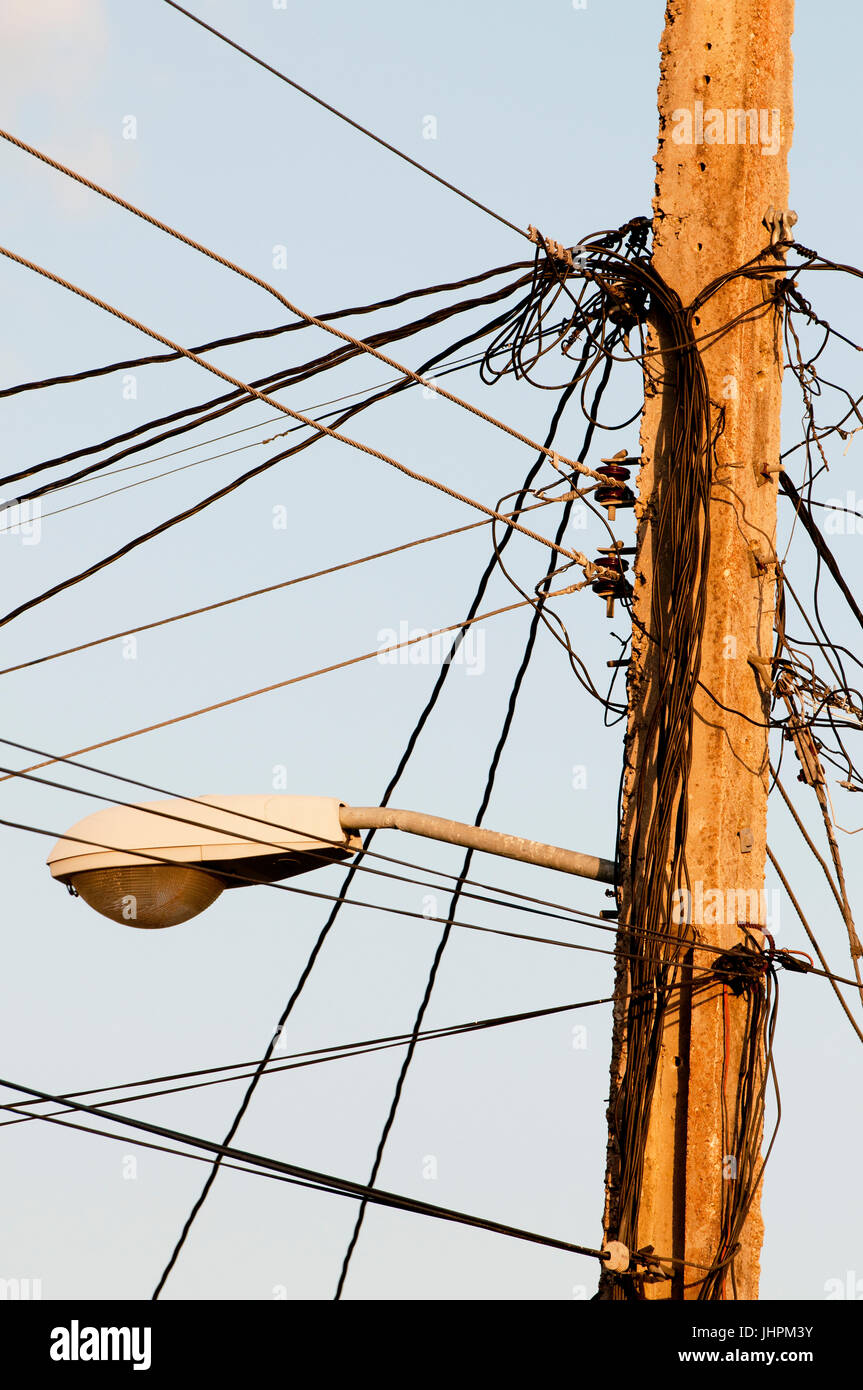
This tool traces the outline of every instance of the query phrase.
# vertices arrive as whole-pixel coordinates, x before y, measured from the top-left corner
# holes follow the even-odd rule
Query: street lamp
[[[386,807],[351,807],[336,799],[272,795],[239,795],[167,800],[105,808],[76,823],[53,847],[47,861],[52,875],[102,915],[137,928],[162,928],[183,923],[207,909],[225,889],[283,880],[353,855],[363,848],[359,830],[390,828],[613,884],[616,870],[612,861],[425,814]]]

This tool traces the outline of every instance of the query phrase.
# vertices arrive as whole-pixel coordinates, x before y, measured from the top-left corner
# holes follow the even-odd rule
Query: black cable
[[[505,273],[530,267],[531,262],[523,261],[500,266],[462,279],[408,291],[373,303],[317,314],[316,318],[324,322],[363,315],[401,305],[411,300],[465,288]],[[148,365],[184,360],[182,353],[168,352],[115,361],[106,365],[47,378],[32,380],[0,389],[0,399],[35,390],[92,379],[119,371],[123,371]],[[203,343],[191,349],[197,354],[243,343],[271,338],[295,331],[301,331],[312,326],[305,320],[297,320],[290,323],[220,338]],[[4,483],[10,480],[0,479]]]
[[[518,901],[513,903],[465,891],[463,895],[501,907],[510,907],[578,925],[598,925],[603,929],[613,931],[613,927],[599,921],[595,914],[510,889],[500,888],[442,870],[365,848],[361,858],[371,857],[385,863],[460,882],[464,888],[481,888],[505,894]],[[204,798],[185,796],[174,790],[101,769],[71,757],[52,754],[45,750],[0,737],[0,744],[37,754],[52,763],[60,763],[147,790],[158,792],[160,796],[201,806],[203,810],[224,810]],[[186,823],[209,830],[220,830],[217,826],[153,808],[145,803],[133,803],[35,775],[35,769],[13,769],[0,767],[0,771],[6,774],[0,781],[19,778],[151,814],[158,818]],[[413,884],[438,889],[441,885],[410,877],[381,873],[357,861],[359,872],[370,872]],[[269,828],[302,833],[299,829],[244,812],[243,820]],[[303,852],[310,857],[320,857],[322,866],[333,864],[326,850],[308,848]],[[268,848],[280,848],[270,841],[248,836],[249,840]],[[335,848],[341,847],[341,841],[328,842]]]
[[[501,759],[513,724],[520,691],[530,663],[543,614],[544,596],[540,596],[534,609],[524,651],[510,693],[502,729],[497,741],[488,770],[484,789],[474,823],[481,826],[490,801]],[[369,1181],[370,1186],[374,1185],[379,1171],[388,1137],[393,1125],[424,1017],[430,1001],[439,968],[451,931],[448,923],[441,936],[429,971],[423,996],[413,1025],[412,1038],[397,1079],[391,1104],[379,1138]],[[341,1299],[352,1256],[362,1228],[366,1207],[361,1202],[351,1237],[343,1261],[335,1295],[336,1302]],[[565,409],[576,387],[575,380],[561,395],[554,413],[545,446],[550,447]],[[573,503],[569,501],[565,505],[556,536],[556,545],[561,546],[568,526]],[[587,456],[595,426],[591,420],[578,455],[581,460]],[[453,892],[447,916],[454,917],[461,893],[461,882]],[[468,848],[463,861],[461,877],[467,878],[475,851]],[[597,390],[597,401],[601,396],[608,378],[606,374]],[[553,556],[546,577],[547,581],[554,573],[556,561]],[[495,561],[499,562],[501,546],[495,545]]]
[[[386,806],[399,783],[416,747],[418,741],[439,699],[453,664],[453,659],[480,606],[497,564],[494,555],[483,572],[467,615],[466,623],[454,636],[447,659],[443,663],[427,701],[409,738],[405,749],[381,799],[380,804]],[[303,990],[326,940],[338,916],[341,904],[336,901],[322,928],[278,1023],[276,1035],[281,1032]],[[191,1211],[153,1293],[153,1299],[157,1299],[184,1245],[195,1219],[211,1188],[218,1171],[219,1162],[217,1158]],[[229,1127],[224,1143],[230,1143],[248,1107],[261,1075],[272,1053],[275,1043],[272,1039]],[[538,457],[528,472],[514,510],[519,510],[523,506],[530,486],[542,467],[545,454]],[[356,866],[351,864],[342,883],[341,898],[347,893],[356,871]],[[558,411],[545,443],[546,448],[550,447],[560,415]],[[375,835],[371,830],[364,839],[364,850],[368,849]],[[499,548],[503,549],[513,533],[509,531],[503,538]]]
[[[265,1156],[215,1143],[194,1135],[78,1102],[66,1101],[70,1109],[200,1149],[221,1159],[228,1158],[292,1179],[296,1179],[336,1195],[348,1196],[381,1205],[466,1225],[576,1254],[588,1255],[600,1259],[606,1258],[601,1251],[424,1202]],[[59,1104],[62,1098],[0,1077],[0,1087],[25,1094],[44,1102]],[[37,1115],[48,1123],[67,1124],[63,1120]]]
[[[257,1058],[245,1062],[195,1069],[146,1079],[67,1092],[60,1100],[72,1099],[157,1085],[168,1088],[99,1102],[105,1109],[126,1102],[133,1102],[243,1080],[248,1074],[240,1069],[257,1066]],[[352,1058],[406,1045],[412,1034],[399,1034],[305,1051],[282,1057],[264,1071],[266,1076],[314,1065]],[[421,1042],[458,1036],[614,1002],[612,996],[562,1006],[557,1006],[425,1030],[418,1037]],[[16,1113],[15,1119],[0,1122],[0,1128],[19,1124],[39,1117],[39,1112],[21,1113],[23,1107],[42,1102],[25,1101],[0,1105],[0,1109]],[[214,1072],[240,1071],[240,1075],[213,1076]],[[174,1081],[182,1081],[190,1084],[167,1086]],[[189,1081],[200,1076],[211,1079]]]
[[[154,437],[122,449],[107,458],[79,469],[59,480],[37,487],[14,500],[18,502],[32,500],[48,492],[81,480],[130,455],[188,432],[255,402],[256,398],[240,388],[234,389],[192,406],[185,406],[100,441],[83,446],[0,478],[0,485],[4,486],[129,442],[165,425],[170,427]],[[529,277],[524,276],[487,293],[437,308],[415,319],[366,336],[365,345],[380,349],[437,326],[458,315],[495,304],[510,297]],[[342,342],[340,346],[289,368],[271,371],[247,384],[274,394],[363,355],[363,350],[354,344]],[[370,397],[371,402],[416,384],[411,377],[401,377],[391,391]],[[461,343],[434,357],[433,362],[442,360]],[[500,319],[496,318],[486,328],[492,332]],[[303,320],[301,327],[310,326]]]
[[[258,886],[334,903],[336,909],[342,905],[361,907],[386,914],[399,916],[429,924],[436,923],[537,944],[551,945],[594,954],[615,955],[613,950],[555,939],[463,922],[402,908],[347,897],[344,893],[338,895],[302,888],[292,883],[279,882],[233,872],[221,867],[218,874],[219,879],[228,880],[226,887]],[[117,846],[105,844],[90,837],[85,838],[43,827],[39,827],[5,818],[0,818],[0,826],[52,838],[108,850],[116,850]],[[124,846],[122,852],[151,864],[161,864],[176,868],[177,860],[161,856],[154,850],[140,851]],[[350,866],[352,870],[358,871],[360,866],[358,861]],[[572,925],[593,925],[574,921]]]
[[[27,600],[0,617],[0,628],[33,608],[91,577],[151,540],[203,511],[286,458],[293,457],[329,436],[315,432],[308,438],[270,457],[227,483],[189,507],[133,538],[101,559]],[[377,392],[344,411],[334,424],[337,428],[360,411],[415,384],[409,377],[403,382]],[[494,322],[468,335],[422,364],[418,374],[425,372],[452,352],[483,335],[494,326]],[[253,399],[243,395],[243,402]]]

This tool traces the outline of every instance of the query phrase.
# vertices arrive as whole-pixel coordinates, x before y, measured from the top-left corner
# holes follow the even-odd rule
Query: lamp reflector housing
[[[102,809],[78,823],[53,848],[47,861],[53,877],[69,885],[90,906],[113,921],[141,928],[159,928],[183,923],[208,908],[224,889],[278,881],[351,856],[363,846],[359,835],[340,826],[340,800],[282,795],[237,795],[168,800]]]

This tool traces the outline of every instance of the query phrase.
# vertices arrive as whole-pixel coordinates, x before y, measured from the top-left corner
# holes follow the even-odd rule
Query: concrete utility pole
[[[771,655],[775,598],[774,556],[782,365],[778,312],[771,302],[772,280],[736,279],[712,298],[693,320],[695,336],[706,335],[752,306],[764,306],[763,315],[700,345],[715,418],[724,415],[710,494],[710,539],[705,626],[694,712],[691,770],[686,786],[685,860],[693,890],[695,940],[728,950],[745,939],[737,922],[763,925],[768,767],[765,694],[748,657]],[[654,267],[687,306],[708,283],[760,253],[771,239],[762,219],[788,209],[787,155],[792,133],[792,0],[669,0],[661,46],[658,155],[654,207]],[[723,1184],[735,1180],[735,1155],[723,1152],[722,1089],[732,1107],[738,1084],[745,1001],[718,987],[707,1002],[679,993],[679,1011],[670,1010],[661,1033],[633,1229],[620,1229],[620,1148],[612,1122],[605,1216],[606,1237],[707,1267],[718,1258]],[[675,467],[664,428],[675,383],[675,363],[659,323],[650,323],[657,394],[647,396],[641,431],[640,505],[635,574],[633,654],[630,669],[621,842],[620,922],[628,924],[640,863],[628,871],[634,821],[657,790],[654,766],[645,771],[647,728],[656,703],[661,639],[654,600],[673,605],[675,595],[661,592],[668,556],[655,553],[655,518],[670,471]],[[639,1019],[628,1012],[627,961],[620,958],[609,1116],[627,1084],[625,1067]],[[749,1212],[735,1264],[737,1297],[757,1298],[762,1227],[759,1192]],[[644,1284],[647,1298],[698,1298],[697,1271],[678,1271],[674,1280]],[[690,956],[693,973],[708,969],[717,957],[696,947]],[[621,1282],[603,1276],[601,1297],[621,1297]],[[781,264],[768,250],[761,264]],[[669,934],[684,929],[669,920]]]

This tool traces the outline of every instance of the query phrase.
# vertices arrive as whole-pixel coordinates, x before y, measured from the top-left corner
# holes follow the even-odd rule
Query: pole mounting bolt
[[[761,553],[758,542],[752,539],[748,543],[751,575],[755,578],[762,578],[772,570],[776,570],[777,562],[776,556]]]
[[[756,478],[756,482],[759,487],[770,481],[775,476],[785,471],[784,467],[781,463],[773,465],[757,461],[753,461],[753,470]]]

